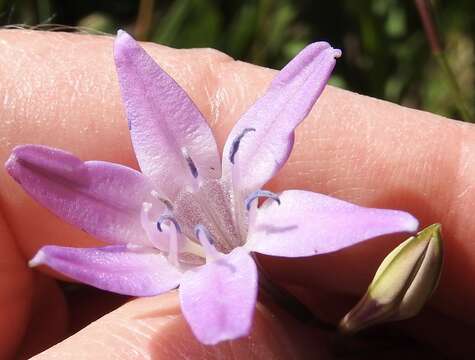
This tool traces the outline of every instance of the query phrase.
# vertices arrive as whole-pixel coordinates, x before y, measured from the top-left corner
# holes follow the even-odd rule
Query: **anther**
[[[281,203],[280,199],[278,195],[270,191],[264,190],[257,190],[248,196],[245,202],[246,209],[249,211],[251,206],[252,202],[260,197],[263,197],[271,199],[278,203],[279,206]]]
[[[209,231],[206,227],[200,224],[197,224],[194,229],[195,235],[198,240],[200,239],[200,232],[202,232],[203,233],[210,244],[214,244],[214,242],[215,242],[213,237]]]
[[[174,225],[177,232],[177,233],[181,233],[181,228],[177,221],[173,216],[166,214],[162,215],[161,215],[157,221],[157,229],[161,232],[163,232],[162,225],[163,222],[166,221],[170,221]]]
[[[173,210],[173,206],[171,202],[167,199],[159,195],[159,194],[156,190],[152,190],[151,193],[152,196],[156,199],[163,203],[167,208],[167,209],[171,211]]]
[[[182,153],[186,161],[191,173],[195,179],[196,178],[198,177],[198,171],[196,166],[194,162],[190,156],[185,148],[183,148],[182,151]]]
[[[204,225],[197,224],[194,229],[195,235],[197,239],[202,246],[207,260],[217,259],[220,256],[219,253],[213,245],[214,241],[213,237],[209,231]]]
[[[234,159],[236,154],[239,149],[240,143],[243,137],[249,132],[256,131],[256,129],[254,128],[246,128],[233,140],[229,153],[229,159],[232,164],[234,164]]]

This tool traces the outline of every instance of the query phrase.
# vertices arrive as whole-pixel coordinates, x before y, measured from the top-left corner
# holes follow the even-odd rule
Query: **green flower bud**
[[[443,253],[440,224],[434,224],[421,231],[415,236],[409,238],[393,250],[383,261],[379,267],[365,295],[360,301],[340,322],[340,331],[347,333],[353,333],[369,326],[380,323],[405,319],[415,316],[419,312],[430,297],[437,286],[442,268]]]

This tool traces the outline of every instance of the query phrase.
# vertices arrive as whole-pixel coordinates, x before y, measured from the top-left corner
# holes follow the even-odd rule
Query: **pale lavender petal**
[[[231,340],[248,334],[251,328],[257,293],[257,271],[255,263],[249,254],[243,249],[238,247],[228,254],[197,268],[190,270],[183,275],[179,289],[182,312],[198,340],[205,344],[212,345],[225,340]]]
[[[104,247],[90,248],[76,248],[56,246],[43,246],[29,263],[30,266],[46,265],[57,271],[83,283],[91,285],[101,289],[132,296],[153,296],[177,287],[180,281],[181,273],[167,261],[165,257],[152,248],[122,245],[113,245]]]
[[[144,174],[151,177],[161,192],[172,200],[176,194],[183,186],[192,184],[196,175],[205,178],[220,178],[220,160],[213,134],[199,110],[182,88],[147,54],[132,37],[123,31],[119,31],[114,46],[115,59],[120,86],[131,131],[132,140],[138,161]]]
[[[361,207],[344,201],[317,193],[295,190],[283,191],[280,197],[280,206],[276,202],[268,200],[257,211],[256,217],[250,221],[254,224],[249,231],[247,248],[252,251],[275,256],[296,257],[311,256],[317,254],[322,254],[339,250],[371,238],[387,234],[402,232],[415,232],[418,227],[418,221],[409,213],[402,211]]]
[[[275,77],[266,93],[244,114],[232,130],[226,142],[223,154],[223,174],[226,178],[231,179],[232,167],[230,156],[236,144],[235,140],[243,133],[234,166],[239,167],[239,187],[245,196],[263,186],[285,163],[292,149],[294,136],[294,128],[306,117],[324,88],[335,64],[335,58],[340,56],[341,51],[333,48],[326,42],[317,42],[306,47],[286,66]]]
[[[15,148],[6,164],[6,168],[10,175],[38,202],[66,221],[78,227],[96,237],[110,243],[126,243],[149,244],[146,234],[141,224],[140,216],[143,202],[149,200],[152,187],[146,177],[139,172],[121,165],[106,162],[94,161],[83,162],[72,154],[56,149],[35,145],[23,145]],[[156,206],[165,208],[159,201]]]

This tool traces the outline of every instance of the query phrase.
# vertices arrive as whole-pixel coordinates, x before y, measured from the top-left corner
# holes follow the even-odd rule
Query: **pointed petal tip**
[[[26,144],[24,145],[18,145],[13,148],[9,157],[4,165],[6,170],[10,176],[14,178],[16,182],[21,182],[18,177],[19,168],[19,164],[22,160],[27,162],[30,157],[31,149],[35,150],[36,149],[41,149],[45,147],[38,145],[34,145]]]
[[[22,148],[23,149],[29,146],[30,145],[18,145],[13,148],[9,157],[5,163],[5,168],[8,170],[13,168],[18,159],[22,152]]]
[[[28,267],[32,268],[40,265],[44,264],[46,259],[46,256],[43,250],[40,249],[36,254],[28,263]]]
[[[406,228],[408,232],[416,232],[419,228],[419,223],[418,219],[409,213],[405,213],[406,219]]]
[[[120,40],[123,41],[133,39],[133,38],[130,34],[125,31],[121,29],[117,30],[116,41]]]
[[[133,56],[134,50],[136,50],[139,46],[133,37],[125,31],[121,30],[118,30],[117,35],[114,42],[114,51],[115,61],[119,60]]]
[[[11,177],[15,178],[14,174],[15,172],[15,165],[17,161],[17,157],[15,153],[13,151],[7,160],[4,165],[6,170]]]
[[[18,145],[13,148],[9,157],[5,163],[5,167],[11,176],[13,176],[13,174],[19,161],[23,160],[27,160],[29,158],[28,154],[29,154],[31,149],[44,148],[43,146],[39,145],[22,144],[24,145]]]
[[[7,171],[18,183],[22,184],[25,177],[25,172],[35,172],[40,171],[51,176],[58,176],[66,178],[73,181],[79,177],[79,175],[84,175],[84,164],[81,160],[70,153],[62,150],[40,145],[27,144],[15,147],[5,165]]]
[[[323,52],[327,54],[331,54],[335,59],[341,57],[342,55],[342,50],[337,48],[331,47],[333,46],[329,43],[325,41],[318,41],[320,42],[315,42],[310,44],[302,50],[302,52],[311,51],[311,52],[315,52],[317,55]]]

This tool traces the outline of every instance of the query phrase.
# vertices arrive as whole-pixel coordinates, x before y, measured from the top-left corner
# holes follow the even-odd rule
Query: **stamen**
[[[182,153],[194,178],[197,178],[198,176],[198,171],[196,166],[192,159],[185,148],[182,148]]]
[[[253,193],[249,195],[245,202],[246,209],[249,211],[251,207],[252,202],[260,197],[264,197],[269,198],[275,201],[280,205],[281,201],[278,195],[270,191],[264,190],[258,190]]]
[[[168,221],[174,225],[170,227],[169,232],[168,260],[172,265],[177,266],[179,265],[178,254],[178,248],[179,244],[178,243],[180,239],[181,235],[181,229],[178,223],[174,217],[165,213],[164,215],[161,215],[157,221],[157,229],[161,232],[163,231],[162,224],[164,221]]]
[[[234,164],[236,154],[239,149],[240,143],[242,139],[247,133],[252,131],[256,131],[256,129],[254,128],[246,128],[233,140],[229,153],[229,159],[232,164]]]
[[[210,245],[213,245],[215,241],[212,235],[209,231],[204,225],[199,224],[197,225],[196,225],[194,229],[196,238],[199,240],[200,240],[200,236],[199,236],[201,232],[204,233],[205,236],[207,241]]]
[[[215,259],[219,257],[219,253],[213,245],[214,241],[214,240],[211,234],[208,229],[204,226],[200,224],[197,224],[194,229],[196,237],[201,244],[204,250],[206,257],[211,259]]]
[[[168,248],[167,243],[168,239],[167,239],[166,235],[156,231],[155,225],[155,221],[151,220],[149,215],[152,208],[152,204],[145,202],[142,204],[141,219],[141,224],[147,235],[149,239],[157,249],[163,250]]]
[[[153,197],[161,202],[166,206],[168,210],[172,211],[173,210],[173,206],[171,202],[167,199],[161,196],[160,195],[156,190],[152,190],[151,193],[151,194]]]
[[[177,232],[181,234],[181,228],[176,219],[172,216],[167,214],[162,214],[157,221],[157,229],[161,232],[163,232],[162,225],[163,222],[166,221],[172,222]]]

